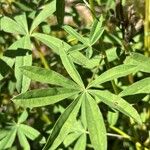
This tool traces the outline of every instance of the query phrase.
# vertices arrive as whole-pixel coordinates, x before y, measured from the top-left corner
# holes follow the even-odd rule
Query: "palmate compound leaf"
[[[84,89],[84,84],[78,72],[75,67],[75,66],[72,61],[69,55],[67,55],[67,52],[66,52],[64,47],[62,43],[62,46],[59,51],[60,57],[63,64],[65,68],[70,76],[80,87]]]
[[[63,141],[70,131],[71,128],[73,127],[74,123],[76,120],[77,115],[81,105],[83,95],[80,96],[82,97],[79,97],[72,102],[66,109],[62,115],[60,116],[55,125],[50,136],[49,137],[46,144],[43,149],[44,150],[56,150],[56,149]]]
[[[70,89],[69,91],[69,89],[59,88],[51,88],[49,89],[41,89],[29,91],[25,93],[19,95],[13,98],[12,101],[16,104],[23,107],[28,107],[30,108],[44,106],[56,103],[66,98],[70,97],[79,93],[79,91]]]
[[[130,117],[134,119],[137,123],[142,124],[141,119],[138,113],[134,107],[132,107],[132,105],[127,102],[122,98],[119,96],[112,93],[108,91],[93,90],[89,90],[89,91],[93,96],[97,96],[100,100],[111,108],[115,109]]]
[[[91,142],[94,148],[94,150],[107,150],[107,137],[106,130],[103,118],[99,108],[96,102],[91,96],[89,93],[86,93],[85,105],[86,113],[87,127],[88,129]]]
[[[43,83],[47,83],[55,85],[61,86],[65,88],[74,89],[78,89],[78,85],[74,82],[73,81],[66,78],[60,74],[52,70],[50,70],[34,66],[25,66],[21,68],[23,74],[30,78],[30,79]]]
[[[136,82],[133,84],[129,86],[120,93],[119,94],[121,97],[124,96],[138,94],[143,94],[141,93],[145,94],[149,94],[150,92],[150,77],[148,77],[146,78]]]
[[[90,87],[95,86],[108,81],[113,80],[117,78],[122,77],[135,72],[138,71],[138,67],[135,65],[128,65],[122,64],[124,65],[120,65],[112,68],[108,70],[103,73],[90,83],[89,83],[88,87]]]

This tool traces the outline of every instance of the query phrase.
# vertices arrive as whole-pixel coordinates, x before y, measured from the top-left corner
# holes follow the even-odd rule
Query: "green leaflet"
[[[30,37],[27,35],[23,37],[18,40],[11,45],[5,53],[5,54],[9,59],[9,57],[14,58],[15,58],[15,76],[17,81],[16,84],[17,91],[20,93],[20,92],[24,92],[28,90],[30,83],[30,79],[23,75],[19,67],[22,67],[24,65],[30,66],[32,63],[31,46]]]
[[[35,140],[40,134],[41,133],[37,130],[29,126],[24,124],[20,124],[19,127],[22,133],[31,140]]]
[[[90,44],[88,39],[84,37],[77,32],[71,27],[67,25],[63,26],[63,29],[68,33],[77,39],[85,45],[89,46],[88,45]]]
[[[93,96],[97,96],[100,100],[111,108],[117,109],[119,111],[128,116],[133,118],[137,123],[142,124],[141,119],[138,113],[134,107],[119,96],[111,93],[108,91],[93,90],[89,90],[90,92]]]
[[[132,53],[132,55],[128,57],[127,58],[125,61],[126,64],[135,65],[140,69],[138,70],[145,72],[150,73],[150,66],[149,68],[150,64],[150,58],[138,53]]]
[[[86,98],[85,102],[86,112],[87,126],[89,133],[91,142],[94,148],[94,150],[107,150],[107,139],[106,130],[103,118],[99,108],[96,102],[90,95],[91,94],[86,93]]]
[[[74,65],[72,61],[65,51],[64,46],[63,48],[63,44],[62,47],[59,51],[61,59],[62,62],[64,66],[68,73],[71,77],[80,87],[84,88],[84,85],[82,80],[79,74]]]
[[[30,150],[30,146],[28,142],[26,137],[20,128],[20,126],[17,130],[17,133],[20,144],[24,150]]]
[[[86,100],[86,96],[84,96],[83,99],[81,107],[81,121],[83,125],[85,131],[86,129],[87,131],[87,125],[86,112],[86,108],[85,104]]]
[[[18,1],[15,1],[13,2],[14,4],[15,5],[21,9],[26,12],[30,12],[34,10],[30,7],[25,4],[27,3],[22,3]]]
[[[31,35],[33,36],[37,39],[39,40],[50,48],[56,53],[59,54],[59,50],[62,46],[63,43],[65,49],[68,49],[72,46],[69,45],[65,42],[64,42],[61,40],[52,36],[40,33],[35,33]]]
[[[17,131],[17,128],[16,127],[12,127],[11,129],[7,134],[0,142],[0,149],[6,149],[11,147],[15,139]]]
[[[18,123],[22,123],[26,120],[28,116],[28,113],[25,109],[22,114],[20,116],[18,120]]]
[[[150,92],[150,77],[148,77],[146,78],[136,82],[133,84],[129,86],[120,93],[119,94],[121,97],[124,96],[138,94],[144,93],[147,94],[145,93],[149,94]]]
[[[26,33],[23,27],[14,20],[8,17],[5,16],[1,18],[1,30],[5,31],[6,32],[17,34],[20,34],[25,35]]]
[[[93,50],[91,46],[87,48],[86,51],[86,57],[90,59],[91,58],[93,54]]]
[[[78,89],[78,85],[72,81],[64,77],[60,74],[52,70],[48,70],[46,69],[33,66],[25,66],[21,68],[22,73],[31,79],[37,81],[44,83],[55,84],[53,85],[63,86],[65,88]]]
[[[68,51],[70,54],[75,52],[76,51],[80,51],[87,47],[86,45],[82,44],[76,44],[78,45],[73,45]]]
[[[56,0],[53,0],[53,1],[45,6],[44,7],[42,11],[38,14],[36,18],[34,18],[34,19],[31,26],[30,31],[31,34],[35,28],[48,17],[52,15],[56,10]]]
[[[116,124],[119,117],[119,112],[117,111],[108,111],[107,116],[108,123],[112,126],[114,126]]]
[[[32,63],[32,57],[31,55],[27,55],[27,56],[20,57],[16,57],[15,68],[15,75],[17,80],[16,87],[18,92],[21,93],[19,92],[23,93],[27,91],[29,87],[30,83],[30,79],[22,74],[21,69],[20,71],[20,67],[25,66],[30,66]]]
[[[9,130],[1,129],[0,132],[0,142],[9,132]]]
[[[82,99],[82,95],[81,97],[74,100],[67,108],[64,112],[59,118],[56,123],[50,136],[47,141],[46,145],[44,146],[43,150],[55,150],[63,141],[70,131],[70,130],[73,126],[75,121],[76,121],[76,117],[80,108]]]
[[[78,91],[73,91],[72,89],[68,90],[70,89],[58,88],[53,88],[49,89],[41,89],[29,91],[25,93],[19,95],[13,98],[12,101],[16,104],[23,107],[27,107],[31,108],[36,107],[44,106],[56,103],[64,99],[72,96],[80,92]]]
[[[84,132],[78,139],[74,147],[74,150],[86,150],[86,134]]]
[[[16,53],[17,57],[16,55],[15,68],[15,76],[17,80],[16,86],[17,90],[20,94],[21,91],[22,93],[27,91],[29,87],[30,83],[30,79],[22,74],[21,69],[20,71],[20,67],[25,66],[31,66],[32,62],[32,56],[30,52],[31,48],[30,38],[29,36],[25,36],[23,37],[17,41],[11,46],[12,50],[11,51],[12,53]]]
[[[15,16],[14,19],[16,20],[17,24],[21,26],[23,30],[24,33],[28,34],[28,26],[26,16],[24,12],[23,14]]]
[[[66,147],[67,147],[73,143],[73,142],[79,138],[82,133],[78,132],[71,132],[73,133],[69,133],[65,138],[63,142],[63,143],[65,146]]]
[[[1,80],[11,72],[12,73],[13,72],[11,68],[12,67],[8,65],[11,65],[9,64],[5,61],[6,60],[0,59],[0,69],[1,67],[0,72],[0,80]],[[10,63],[12,62],[13,63],[11,60]]]
[[[103,73],[90,83],[89,83],[88,87],[91,87],[105,82],[116,79],[117,78],[122,77],[135,72],[139,70],[138,69],[136,65],[126,65],[122,64],[124,65],[120,65],[112,68],[108,70]]]
[[[64,143],[65,147],[68,147],[70,145],[81,136],[81,135],[86,133],[86,130],[84,130],[83,126],[80,120],[77,121],[77,119],[74,123],[73,127],[71,128],[70,132],[65,138],[63,142],[63,145]]]
[[[103,29],[102,24],[104,19],[102,15],[101,16],[99,20],[95,19],[95,20],[91,29],[91,31],[89,37],[91,45],[95,44],[99,39],[102,35],[104,31],[104,27]]]

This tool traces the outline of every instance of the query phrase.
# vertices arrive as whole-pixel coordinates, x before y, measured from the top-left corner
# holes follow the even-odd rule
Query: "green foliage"
[[[90,24],[84,24],[77,9],[79,1],[70,2],[62,0],[54,0],[50,1],[35,0],[29,3],[21,0],[12,2],[0,2],[0,5],[7,4],[9,9],[7,11],[5,7],[0,8],[1,15],[0,22],[0,60],[0,101],[1,105],[0,110],[0,149],[34,149],[53,150],[60,149],[79,150],[92,149],[96,150],[119,149],[125,148],[130,149],[150,149],[150,144],[148,130],[150,126],[149,119],[149,109],[150,79],[149,75],[150,71],[150,58],[146,56],[150,54],[143,48],[142,33],[140,32],[132,33],[130,24],[124,27],[129,15],[125,16],[123,20],[115,12],[111,14],[112,11],[118,10],[121,16],[122,10],[126,11],[127,7],[132,7],[126,5],[126,1],[124,1],[124,6],[109,0],[99,0],[81,1],[86,7],[87,15],[92,18]],[[66,21],[67,15],[71,16],[73,21],[72,26]],[[102,11],[101,16],[97,12],[97,8]],[[66,12],[69,5],[71,12]],[[140,138],[142,133],[144,139]]]

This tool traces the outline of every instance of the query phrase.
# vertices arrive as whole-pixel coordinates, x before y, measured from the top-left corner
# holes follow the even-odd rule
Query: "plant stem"
[[[50,68],[47,61],[44,56],[42,51],[41,50],[41,49],[37,41],[35,41],[35,46],[36,48],[42,63],[44,66],[44,68],[49,69],[50,69]]]
[[[90,11],[91,9],[93,20],[95,17],[95,13],[94,4],[94,0],[89,0],[90,7]]]
[[[150,0],[145,0],[145,20],[144,29],[144,33],[145,35],[144,34],[145,49],[148,55],[150,55]]]
[[[47,61],[44,56],[42,51],[41,50],[39,43],[35,40],[35,42],[34,43],[40,58],[43,65],[45,69],[50,69],[50,68]],[[39,111],[37,112],[41,112],[40,115],[41,113],[40,117],[45,123],[50,124],[51,124],[51,121],[47,115],[43,112],[41,108],[36,109]]]

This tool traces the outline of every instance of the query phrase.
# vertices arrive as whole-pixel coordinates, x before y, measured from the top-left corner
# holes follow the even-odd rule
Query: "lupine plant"
[[[61,0],[40,0],[36,0],[32,2],[24,1],[1,1],[0,36],[1,51],[0,60],[0,84],[1,108],[0,112],[1,116],[0,123],[0,149],[33,149],[54,150],[59,149],[78,150],[95,149],[93,150],[122,149],[134,149],[138,150],[142,149],[147,150],[150,148],[150,125],[149,121],[150,115],[149,99],[150,87],[150,65],[149,50],[144,48],[143,35],[143,24],[144,14],[139,14],[136,4],[144,9],[144,4],[135,2],[116,0],[117,1],[105,0],[73,1],[71,6],[72,16],[76,25],[68,25],[64,20],[67,15],[66,8],[69,1]],[[84,25],[74,6],[82,3],[92,18],[90,25]],[[62,33],[62,37],[56,36],[57,30]],[[39,60],[34,56],[39,54]],[[47,50],[42,52],[42,47]],[[45,51],[51,52],[45,55]],[[39,85],[37,88],[32,85]],[[57,23],[52,23],[57,20]]]

